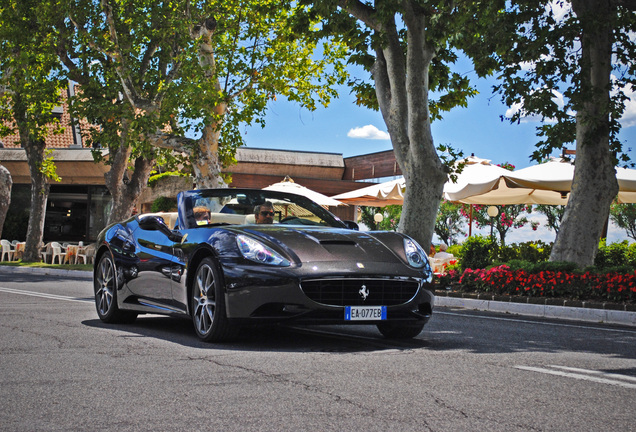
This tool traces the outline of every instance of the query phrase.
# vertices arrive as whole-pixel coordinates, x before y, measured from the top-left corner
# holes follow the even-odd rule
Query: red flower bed
[[[523,270],[511,270],[506,264],[489,269],[467,269],[461,274],[455,271],[448,272],[450,280],[459,284],[462,291],[483,291],[503,295],[522,295],[536,297],[561,297],[582,300],[591,300],[621,302],[636,302],[636,272],[627,274],[615,273],[598,274],[592,273],[574,273],[558,271],[543,271],[536,273],[529,273]]]

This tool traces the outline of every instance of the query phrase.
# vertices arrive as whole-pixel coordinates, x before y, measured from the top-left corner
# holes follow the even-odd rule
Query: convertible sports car
[[[339,324],[373,324],[387,338],[410,338],[418,335],[432,314],[434,299],[431,286],[432,274],[425,251],[412,239],[400,233],[379,231],[361,233],[354,222],[343,222],[319,205],[299,195],[263,190],[231,189],[182,191],[178,196],[178,212],[140,215],[108,227],[99,234],[94,271],[94,289],[97,313],[102,321],[109,323],[133,322],[139,314],[150,313],[191,317],[197,335],[204,341],[221,341],[233,339],[242,326],[267,323]]]

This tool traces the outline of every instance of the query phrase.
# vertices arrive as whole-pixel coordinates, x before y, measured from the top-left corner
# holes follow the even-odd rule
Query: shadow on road
[[[438,307],[421,336],[429,339],[429,350],[442,351],[460,350],[477,354],[522,353],[542,352],[547,353],[572,352],[590,353],[627,358],[636,358],[636,329],[617,325],[539,318],[509,314],[474,311],[458,308]]]
[[[418,338],[403,340],[391,340],[383,338],[374,326],[290,326],[280,325],[249,327],[243,328],[237,340],[230,343],[206,343],[199,340],[195,334],[192,322],[186,319],[157,316],[140,316],[133,324],[119,325],[105,324],[98,319],[82,321],[82,325],[114,331],[118,337],[127,338],[140,336],[160,339],[189,347],[205,349],[229,349],[237,351],[313,352],[342,353],[370,352],[388,350],[415,350],[429,347],[429,343],[423,337],[425,330]]]

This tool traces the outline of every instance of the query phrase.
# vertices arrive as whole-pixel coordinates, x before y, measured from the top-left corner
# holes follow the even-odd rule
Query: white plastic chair
[[[58,263],[58,264],[62,264],[64,259],[65,259],[66,253],[62,251],[62,246],[57,242],[51,242],[51,264],[54,264],[57,257]]]
[[[80,264],[82,260],[84,264],[88,264],[93,262],[94,258],[95,250],[95,246],[91,244],[91,245],[85,247],[82,251],[78,253],[76,259],[76,264]]]
[[[51,255],[52,251],[51,250],[51,244],[50,242],[42,246],[41,251],[42,260],[44,263],[48,263],[48,259]]]
[[[15,251],[11,244],[8,240],[0,240],[1,248],[2,250],[0,258],[0,261],[5,261],[5,255],[8,259],[6,261],[13,261],[13,258]]]

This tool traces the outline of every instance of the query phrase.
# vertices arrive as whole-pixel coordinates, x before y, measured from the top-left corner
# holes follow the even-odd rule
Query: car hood
[[[251,234],[279,247],[296,256],[302,262],[315,262],[344,261],[366,263],[364,262],[405,263],[397,256],[404,255],[403,237],[396,233],[373,233],[331,228],[268,225],[256,228],[254,226],[246,227],[243,232]]]

